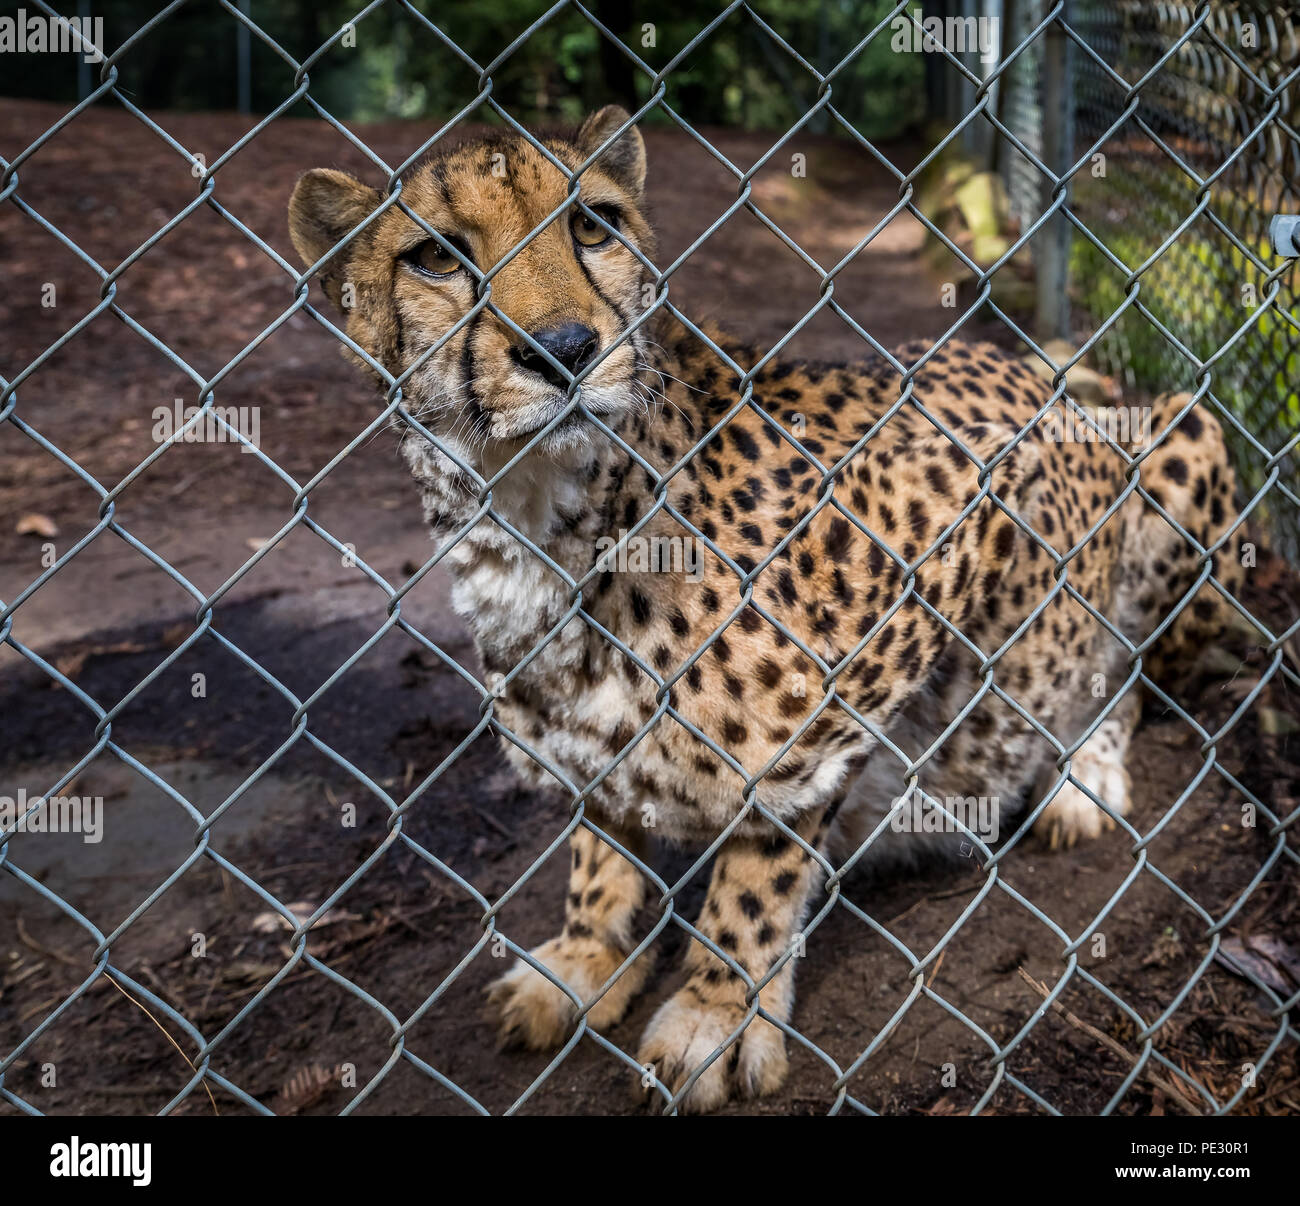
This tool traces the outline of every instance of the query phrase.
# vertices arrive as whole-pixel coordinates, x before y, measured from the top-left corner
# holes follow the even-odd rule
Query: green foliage
[[[382,6],[355,24],[355,45],[334,45],[311,69],[311,96],[342,120],[368,120],[396,117],[446,120],[479,94],[478,75],[432,30],[395,6]],[[814,104],[817,88],[806,70],[741,11],[709,35],[667,78],[667,101],[692,123],[788,129]],[[538,28],[492,72],[493,96],[521,121],[573,121],[602,102],[642,102],[651,95],[650,79],[578,12],[566,9]],[[118,63],[120,87],[145,109],[232,109],[237,101],[236,20],[216,4],[190,3],[173,13],[131,47]],[[897,136],[925,115],[923,56],[893,53],[888,27],[833,82],[834,105],[868,138]],[[809,62],[826,72],[865,36],[892,7],[884,0],[757,0],[756,11]],[[658,71],[699,34],[719,9],[699,0],[664,0],[641,12],[617,0],[596,0],[589,7],[621,42]],[[538,0],[428,0],[418,7],[473,60],[486,66],[547,10]],[[258,26],[301,61],[362,9],[359,0],[258,0],[249,10]],[[9,95],[70,101],[76,98],[77,70],[72,56],[10,55],[0,90]],[[265,113],[293,92],[293,71],[273,50],[254,35],[251,64],[252,108]],[[101,0],[92,11],[104,20],[106,44],[115,48],[158,13],[157,0]],[[480,107],[471,119],[492,120],[488,110]],[[836,128],[821,118],[814,129]],[[647,120],[670,121],[660,113]]]
[[[1227,347],[1211,366],[1211,389],[1251,434],[1272,452],[1286,445],[1300,429],[1300,278],[1294,267],[1282,277],[1275,305],[1260,308],[1266,297],[1264,273],[1204,216],[1191,224],[1162,252],[1160,248],[1196,205],[1191,185],[1175,174],[1112,170],[1105,184],[1080,182],[1073,207],[1110,252],[1109,256],[1080,235],[1073,240],[1071,272],[1074,299],[1096,329],[1108,326],[1094,353],[1099,368],[1144,391],[1193,390],[1197,385],[1194,365],[1159,328],[1132,305],[1126,271],[1113,265],[1111,255],[1133,272],[1160,254],[1138,277],[1136,298],[1192,355],[1205,362]],[[1212,196],[1214,211],[1266,265],[1276,261],[1263,231],[1245,235],[1257,222],[1257,208],[1221,184]],[[1252,491],[1264,483],[1265,459],[1245,439],[1230,433],[1239,476]],[[1279,465],[1284,480],[1294,489],[1300,488],[1300,468],[1290,456]],[[1268,495],[1259,514],[1293,530],[1294,515],[1269,515],[1277,500]],[[1124,309],[1113,325],[1107,320]]]

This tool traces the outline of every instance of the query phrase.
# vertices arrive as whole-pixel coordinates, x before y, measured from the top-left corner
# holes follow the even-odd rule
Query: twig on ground
[[[1091,1037],[1130,1066],[1137,1065],[1137,1059],[1113,1038],[1077,1017],[1058,1002],[1053,1000],[1050,1007],[1070,1025]],[[1142,1078],[1169,1098],[1172,1103],[1191,1116],[1202,1116],[1203,1112],[1199,1109],[1168,1079],[1146,1066],[1141,1071]],[[1034,980],[1024,968],[1020,967],[1018,971],[1021,977],[1046,1000],[1052,991],[1045,985]]]
[[[125,997],[139,1008],[150,1019],[182,1057],[193,1071],[197,1071],[193,1063],[171,1035],[145,1006],[124,989],[110,974],[106,977]],[[202,1083],[211,1103],[215,1115],[220,1116],[216,1103],[205,1077]]]

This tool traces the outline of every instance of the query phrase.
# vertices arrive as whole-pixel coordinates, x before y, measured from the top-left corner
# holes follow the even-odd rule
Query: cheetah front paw
[[[643,1068],[649,1066],[660,1081],[677,1094],[695,1071],[732,1034],[747,1012],[742,1003],[708,1003],[688,985],[668,999],[657,1011],[645,1030],[638,1057]],[[776,1026],[756,1015],[733,1044],[705,1069],[678,1106],[683,1112],[700,1113],[714,1110],[733,1098],[756,1097],[774,1092],[785,1081],[788,1065],[783,1034]]]
[[[1034,831],[1052,849],[1068,849],[1080,840],[1096,838],[1105,830],[1114,828],[1116,822],[1073,782],[1067,780],[1035,822]],[[1084,746],[1072,758],[1071,775],[1106,803],[1116,815],[1125,816],[1130,812],[1130,779],[1122,761],[1092,753]]]
[[[570,996],[521,959],[511,969],[487,987],[488,1002],[498,1015],[502,1046],[521,1046],[538,1051],[558,1047],[573,1030],[579,1010]],[[626,954],[596,938],[561,936],[537,946],[530,954],[587,1004],[626,958]],[[643,954],[625,969],[586,1015],[591,1026],[599,1030],[618,1022],[644,984],[649,968],[649,955]]]

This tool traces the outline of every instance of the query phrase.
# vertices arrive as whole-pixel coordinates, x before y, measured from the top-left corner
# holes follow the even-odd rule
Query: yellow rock
[[[972,257],[977,263],[986,266],[995,262],[1009,250],[1010,243],[1004,236],[994,235],[977,235],[973,241],[971,253]]]
[[[1007,222],[1008,206],[1005,190],[1001,180],[995,172],[981,172],[971,176],[955,190],[954,199],[967,227],[976,238],[983,236],[996,236]]]
[[[1110,395],[1104,377],[1080,363],[1069,370],[1066,376],[1066,383],[1069,394],[1079,402],[1086,404],[1103,404],[1110,401]],[[1056,339],[1043,344],[1043,351],[1059,366],[1075,355],[1075,349],[1067,341]],[[1052,369],[1035,353],[1031,352],[1023,358],[1023,363],[1042,378],[1050,380],[1053,375]]]

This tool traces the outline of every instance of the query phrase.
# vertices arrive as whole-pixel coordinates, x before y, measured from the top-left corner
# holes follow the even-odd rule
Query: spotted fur
[[[584,824],[575,832],[564,930],[532,953],[568,991],[520,962],[490,990],[506,1037],[539,1048],[561,1043],[580,1013],[603,1033],[650,980],[650,953],[632,958],[648,884],[638,867],[644,835],[701,845],[725,831],[681,987],[655,1013],[640,1054],[688,1109],[704,1109],[781,1085],[800,926],[831,859],[904,860],[961,846],[963,834],[898,833],[884,822],[913,770],[930,795],[1001,800],[1004,836],[1029,820],[1053,846],[1097,833],[1129,812],[1124,753],[1140,711],[1126,641],[1140,645],[1148,673],[1184,666],[1224,620],[1221,599],[1179,526],[1203,546],[1215,546],[1234,524],[1234,482],[1218,423],[1184,394],[1155,404],[1151,448],[1055,439],[1049,387],[1013,359],[988,344],[909,345],[894,352],[910,381],[884,356],[837,367],[772,360],[750,376],[750,405],[735,409],[759,352],[707,327],[722,356],[662,310],[646,318],[654,241],[644,210],[645,150],[622,110],[606,109],[546,151],[571,170],[605,149],[581,178],[581,196],[619,235],[593,247],[578,239],[565,175],[524,139],[498,136],[439,154],[405,180],[400,198],[425,225],[390,207],[328,258],[321,276],[335,302],[353,285],[348,335],[403,388],[403,449],[455,579],[453,604],[473,629],[511,765],[529,782],[584,792]],[[289,209],[293,238],[306,264],[317,263],[382,204],[382,196],[342,173],[317,171],[300,180]],[[580,413],[566,390],[527,366],[524,335],[577,327],[594,333],[600,353],[582,373]],[[696,538],[700,562],[653,571],[602,564],[599,553],[624,532],[649,541]],[[429,240],[428,225],[491,277],[488,309],[467,269],[431,278],[410,260]],[[1214,577],[1231,591],[1238,571],[1235,539],[1213,554]],[[757,982],[762,1013],[747,1019]]]

